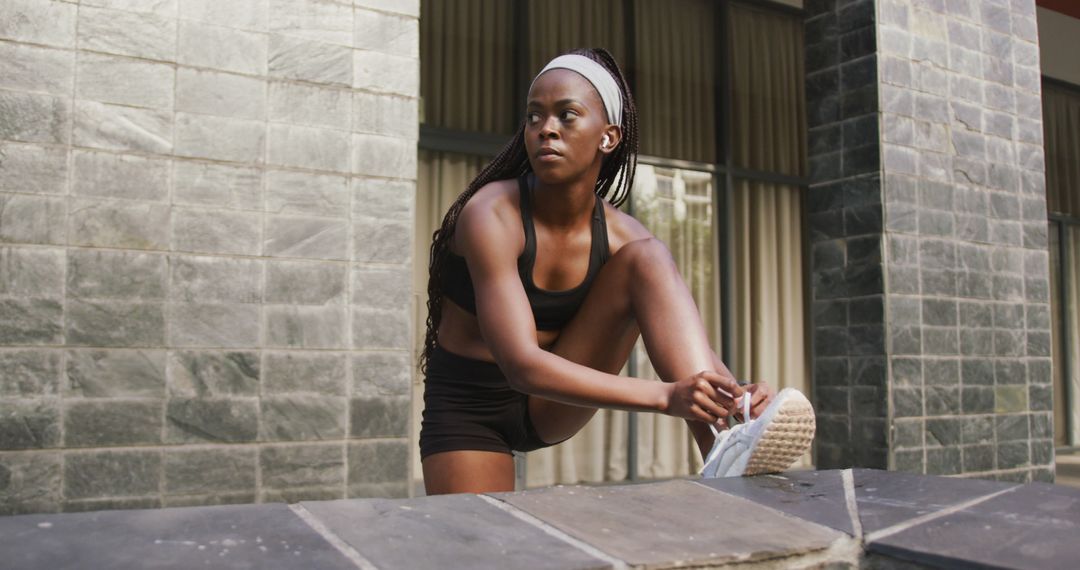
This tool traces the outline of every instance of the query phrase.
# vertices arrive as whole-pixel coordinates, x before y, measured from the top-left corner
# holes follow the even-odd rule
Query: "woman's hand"
[[[775,391],[771,386],[764,382],[757,382],[744,387],[747,393],[751,395],[751,404],[750,419],[756,418],[762,414],[775,395]],[[741,406],[736,411],[736,418],[742,421],[747,421],[747,419],[742,417],[742,410]]]
[[[732,379],[713,371],[703,371],[687,378],[670,384],[666,405],[664,411],[667,415],[714,424],[734,413],[737,408],[738,399],[746,392]]]

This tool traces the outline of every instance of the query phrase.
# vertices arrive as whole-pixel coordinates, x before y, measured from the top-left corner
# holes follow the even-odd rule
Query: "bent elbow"
[[[508,359],[508,362],[500,363],[508,384],[512,390],[531,395],[536,394],[540,387],[539,381],[542,376],[537,358],[525,357]]]

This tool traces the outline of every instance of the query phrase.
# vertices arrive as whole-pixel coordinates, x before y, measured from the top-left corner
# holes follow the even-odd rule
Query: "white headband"
[[[547,71],[558,68],[571,70],[579,74],[589,81],[595,88],[600,96],[606,112],[609,124],[621,125],[622,113],[622,98],[620,90],[615,80],[607,69],[591,59],[581,55],[570,54],[556,57],[543,68],[533,81]]]

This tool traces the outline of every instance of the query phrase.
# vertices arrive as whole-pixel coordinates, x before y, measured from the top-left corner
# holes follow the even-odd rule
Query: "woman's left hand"
[[[750,410],[751,419],[756,418],[762,414],[775,395],[775,391],[767,382],[758,382],[745,386],[746,393],[752,397],[751,402],[751,412]],[[742,414],[740,410],[736,416],[743,421],[747,420],[741,417]]]

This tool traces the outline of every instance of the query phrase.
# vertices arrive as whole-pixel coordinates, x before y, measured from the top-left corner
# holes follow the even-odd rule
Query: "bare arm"
[[[715,386],[727,385],[729,381],[713,371],[704,371],[690,378],[673,383],[663,383],[608,374],[564,359],[539,347],[535,323],[526,293],[517,272],[517,259],[522,242],[505,238],[521,234],[519,212],[507,200],[500,204],[498,194],[492,193],[482,198],[478,195],[466,206],[457,222],[457,242],[465,256],[476,292],[477,316],[481,333],[495,359],[506,373],[512,387],[522,392],[573,405],[656,412],[708,421],[726,415],[726,411],[719,403]]]

